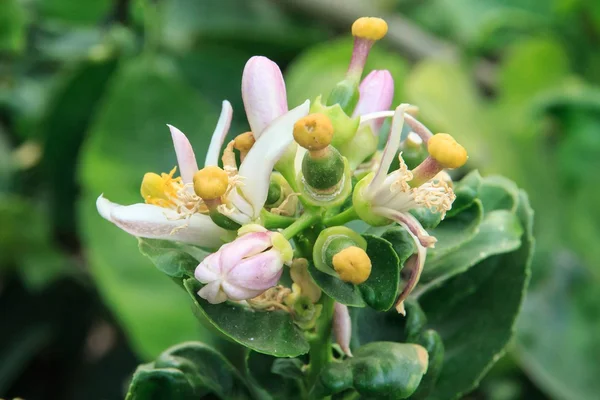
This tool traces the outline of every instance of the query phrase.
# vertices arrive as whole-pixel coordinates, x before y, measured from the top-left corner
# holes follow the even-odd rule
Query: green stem
[[[316,326],[316,332],[313,338],[309,340],[310,346],[309,356],[310,360],[310,365],[307,379],[309,388],[313,387],[322,369],[333,360],[331,337],[332,322],[334,309],[334,300],[323,293],[320,301],[323,307],[321,315],[318,320]]]
[[[352,206],[347,209],[341,213],[329,218],[324,218],[323,223],[327,226],[340,226],[345,224],[353,220],[359,219],[359,217],[355,210],[353,206]]]
[[[316,223],[320,219],[320,215],[307,212],[286,228],[282,232],[283,236],[288,240],[292,238],[305,229]]]
[[[279,229],[286,228],[293,224],[297,219],[292,217],[277,215],[267,211],[263,209],[261,212],[261,218],[264,224],[265,228],[270,229]]]

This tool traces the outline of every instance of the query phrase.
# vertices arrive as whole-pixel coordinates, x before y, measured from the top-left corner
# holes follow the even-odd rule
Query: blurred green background
[[[240,93],[241,73],[247,58],[259,53],[279,63],[286,77],[290,106],[329,90],[344,75],[351,50],[350,25],[359,15],[381,16],[389,22],[389,35],[375,47],[366,69],[390,69],[396,84],[395,100],[419,105],[421,119],[435,131],[450,132],[470,150],[469,166],[487,174],[503,174],[527,189],[535,210],[537,244],[531,286],[510,351],[468,399],[596,399],[600,390],[600,207],[600,157],[600,1],[583,0],[0,0],[0,398],[53,399],[120,399],[136,364],[152,359],[166,347],[187,339],[210,340],[194,320],[186,296],[138,253],[136,240],[98,217],[94,201],[100,193],[119,203],[140,202],[139,183],[145,171],[169,171],[176,162],[165,123],[173,124],[188,134],[200,160],[208,145],[222,99],[230,100],[234,108],[233,135],[247,130]]]

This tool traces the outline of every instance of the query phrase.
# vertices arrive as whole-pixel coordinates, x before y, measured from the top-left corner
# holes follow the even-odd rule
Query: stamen
[[[441,218],[443,219],[447,211],[451,209],[452,204],[456,197],[451,187],[444,181],[439,179],[435,179],[425,183],[422,185],[414,189],[414,198],[417,204],[428,208],[433,212],[441,213]]]

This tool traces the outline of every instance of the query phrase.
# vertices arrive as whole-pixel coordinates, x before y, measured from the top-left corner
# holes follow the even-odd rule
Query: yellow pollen
[[[468,158],[466,149],[458,143],[456,141],[451,135],[444,133],[439,133],[430,138],[427,143],[429,155],[434,159],[444,168],[458,168],[464,165]]]
[[[201,198],[205,200],[211,200],[216,199],[224,195],[228,188],[228,174],[222,169],[216,166],[208,166],[196,172],[193,178],[193,184],[195,193]]]
[[[362,38],[377,41],[375,40],[379,40],[385,36],[388,30],[388,25],[383,19],[374,17],[361,17],[354,22],[352,26],[352,35],[359,38]]]
[[[241,152],[246,153],[251,149],[255,142],[255,139],[252,132],[245,132],[235,137],[234,142],[234,148]]]
[[[169,207],[174,204],[172,200],[177,197],[177,191],[181,184],[181,178],[172,178],[176,171],[176,167],[171,170],[169,174],[163,173],[160,175],[150,172],[145,174],[142,181],[140,192],[146,203],[157,205],[163,207]]]
[[[363,249],[355,246],[351,246],[344,249],[335,255],[332,261],[333,267],[340,277],[342,281],[358,284],[365,282],[370,275],[372,267],[371,260]]]
[[[294,139],[299,145],[311,151],[321,150],[327,147],[332,141],[334,130],[333,126],[330,120],[326,115],[319,113],[314,113],[299,119],[295,124],[293,130]]]

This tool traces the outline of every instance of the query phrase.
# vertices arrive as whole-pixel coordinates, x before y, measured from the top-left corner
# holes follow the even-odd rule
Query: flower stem
[[[305,229],[314,224],[320,219],[320,215],[307,212],[286,228],[282,232],[283,236],[288,240],[292,238]]]
[[[261,218],[266,229],[279,229],[286,228],[293,224],[296,220],[296,218],[274,214],[263,209],[261,212]]]
[[[324,219],[323,222],[326,226],[336,226],[343,225],[346,223],[359,218],[353,206],[352,206],[347,209],[341,213],[329,218]]]
[[[332,351],[331,334],[333,313],[334,309],[334,300],[323,293],[321,299],[321,303],[323,307],[321,315],[317,321],[316,328],[316,332],[313,338],[309,340],[310,346],[309,356],[310,358],[310,366],[307,379],[309,388],[313,387],[322,369],[333,360]]]

